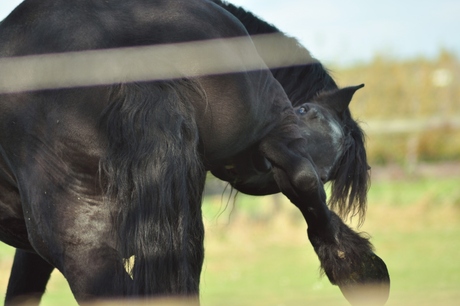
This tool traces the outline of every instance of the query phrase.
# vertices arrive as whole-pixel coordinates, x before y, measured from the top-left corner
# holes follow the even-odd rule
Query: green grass
[[[418,179],[397,180],[377,182],[373,184],[369,193],[369,202],[373,205],[377,204],[394,205],[398,207],[403,207],[417,205],[427,205],[436,207],[440,205],[455,205],[460,208],[460,179],[456,178],[437,179],[429,178],[420,178]]]
[[[348,305],[337,287],[331,285],[325,277],[320,277],[318,267],[319,263],[306,236],[306,226],[294,208],[284,200],[277,203],[273,197],[260,198],[238,195],[232,211],[232,199],[226,209],[227,196],[207,198],[203,206],[206,228],[206,258],[203,268],[201,291],[202,305]],[[460,195],[459,191],[460,179],[425,179],[403,181],[374,182],[369,195],[369,207],[366,222],[360,230],[369,232],[379,255],[386,261],[390,272],[392,285],[390,300],[387,305],[457,305],[460,298]],[[41,305],[76,305],[64,279],[56,272]],[[3,299],[12,258],[13,250],[5,245],[0,245],[0,299]]]

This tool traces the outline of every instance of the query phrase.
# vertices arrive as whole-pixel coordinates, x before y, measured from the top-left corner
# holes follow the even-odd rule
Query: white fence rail
[[[456,114],[449,116],[440,116],[421,119],[422,118],[414,119],[375,120],[371,120],[360,124],[370,138],[389,135],[402,134],[407,134],[407,140],[405,149],[405,171],[410,174],[416,173],[418,169],[419,159],[419,151],[418,149],[421,137],[424,132],[443,129],[456,130],[460,130],[460,114]],[[458,159],[460,162],[460,152],[458,152]],[[460,142],[460,138],[456,140]]]
[[[375,120],[364,121],[361,125],[362,127],[368,135],[394,134],[409,133],[416,133],[445,128],[456,130],[460,130],[460,114],[450,116],[440,116],[427,118],[411,119]]]

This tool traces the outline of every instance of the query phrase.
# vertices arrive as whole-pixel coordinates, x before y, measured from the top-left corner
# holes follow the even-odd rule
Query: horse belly
[[[4,162],[0,157],[0,241],[10,245],[16,248],[31,249],[28,239],[27,229],[24,220],[20,198],[18,190],[11,182],[12,176],[6,169]]]

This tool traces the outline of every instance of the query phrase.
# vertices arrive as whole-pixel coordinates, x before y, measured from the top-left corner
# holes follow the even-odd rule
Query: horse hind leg
[[[11,273],[9,280],[5,301],[5,306],[22,305],[38,305],[43,294],[54,267],[47,262],[37,254],[18,249],[17,248],[15,255]]]
[[[46,284],[46,279],[53,268],[45,263],[48,263],[56,268],[64,275],[75,297],[79,303],[93,299],[118,297],[124,295],[126,291],[122,284],[129,285],[130,279],[124,268],[122,259],[115,247],[115,238],[112,232],[110,211],[97,194],[93,194],[92,189],[88,188],[86,193],[76,194],[73,190],[72,180],[63,188],[59,181],[59,176],[50,177],[43,174],[45,170],[41,165],[34,164],[24,171],[25,175],[20,177],[25,191],[22,198],[27,224],[29,242],[33,248],[44,260],[37,255],[18,251],[16,257],[9,289],[9,299],[25,290],[29,292],[36,290],[43,291]],[[34,280],[37,276],[41,278],[39,289],[31,288],[23,284],[17,285],[18,280],[23,280],[27,276]],[[29,271],[38,271],[36,275],[28,272],[20,265],[25,263]],[[94,186],[93,179],[89,179],[88,186]]]

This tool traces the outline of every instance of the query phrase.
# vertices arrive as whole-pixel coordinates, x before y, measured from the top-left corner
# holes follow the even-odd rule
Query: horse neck
[[[311,100],[321,91],[336,89],[337,87],[336,83],[322,64],[311,56],[310,52],[305,48],[294,38],[287,36],[274,26],[262,20],[253,14],[240,7],[234,5],[220,0],[212,0],[217,4],[236,17],[245,27],[248,32],[251,36],[266,34],[278,34],[276,44],[277,53],[270,52],[270,56],[289,56],[295,53],[297,57],[304,59],[305,64],[298,65],[279,68],[272,68],[271,71],[274,76],[283,87],[293,105],[296,106]],[[267,52],[259,48],[258,50],[263,59],[267,62],[266,56]],[[255,42],[256,48],[257,48],[257,42]],[[278,47],[283,45],[283,48]]]
[[[280,82],[294,107],[302,104],[306,102],[310,102],[321,92],[338,88],[335,82],[325,69],[320,63],[312,63],[299,66],[285,67],[276,69],[272,69],[272,73],[276,79]]]

